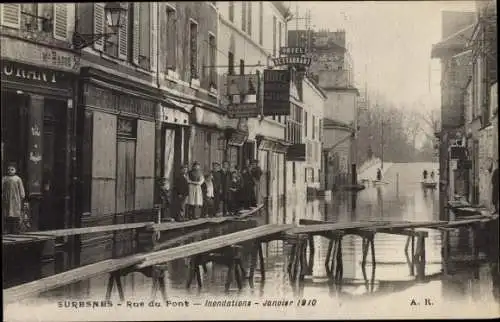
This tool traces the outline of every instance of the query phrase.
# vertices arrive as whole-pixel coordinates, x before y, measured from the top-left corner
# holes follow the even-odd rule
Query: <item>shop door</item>
[[[117,141],[117,157],[116,190],[116,213],[120,213],[134,210],[135,204],[135,140],[119,138]]]
[[[66,182],[65,173],[65,149],[66,145],[65,134],[65,102],[46,100],[44,104],[43,145],[43,169],[42,200],[39,218],[38,222],[40,230],[47,230],[64,228],[65,186]]]
[[[178,168],[180,168],[180,151],[177,151],[175,147],[176,137],[174,129],[170,129],[166,128],[164,134],[165,141],[164,146],[164,153],[163,176],[169,180],[172,186],[174,177],[174,176]],[[178,144],[178,150],[179,150],[180,146]]]

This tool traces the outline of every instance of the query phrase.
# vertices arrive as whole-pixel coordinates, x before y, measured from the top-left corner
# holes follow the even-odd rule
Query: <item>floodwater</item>
[[[30,318],[58,320],[85,319],[115,320],[174,319],[229,319],[388,318],[449,317],[461,318],[474,317],[498,317],[500,311],[498,301],[494,300],[492,281],[487,263],[472,263],[466,266],[455,264],[452,274],[445,277],[441,273],[443,266],[441,255],[441,232],[430,230],[426,243],[426,280],[418,282],[411,272],[404,251],[406,236],[377,234],[375,238],[376,268],[372,268],[369,253],[365,276],[361,267],[362,250],[360,237],[348,235],[343,238],[343,281],[341,285],[332,285],[326,276],[324,263],[329,240],[319,236],[315,236],[315,253],[311,275],[306,276],[303,282],[291,282],[287,272],[289,245],[281,241],[270,242],[264,249],[266,276],[264,281],[256,268],[253,287],[246,281],[241,290],[233,283],[227,292],[224,287],[228,267],[208,264],[206,273],[202,273],[203,286],[200,290],[194,281],[188,290],[186,287],[188,260],[180,260],[169,263],[166,273],[166,291],[169,302],[163,303],[158,292],[156,307],[148,307],[152,281],[139,273],[133,273],[123,279],[126,302],[119,307],[116,289],[112,299],[113,307],[101,308],[65,308],[73,298],[103,300],[106,290],[107,276],[102,276],[74,286],[62,296],[56,298],[44,296],[36,300],[36,308],[28,311],[22,308],[35,302],[31,299],[5,307],[5,313],[20,320]],[[417,163],[413,164],[393,164],[386,173],[384,180],[387,184],[375,187],[371,186],[356,194],[348,192],[337,193],[331,200],[316,200],[304,203],[290,201],[277,213],[268,215],[268,223],[298,223],[299,219],[311,219],[344,222],[366,220],[403,220],[420,221],[439,220],[438,190],[423,190],[420,184],[422,169],[437,169],[437,164]],[[466,257],[471,250],[466,237],[458,235],[452,241],[456,253],[462,253]],[[230,306],[211,307],[206,301],[239,301]],[[267,300],[276,300],[280,306],[264,306]]]

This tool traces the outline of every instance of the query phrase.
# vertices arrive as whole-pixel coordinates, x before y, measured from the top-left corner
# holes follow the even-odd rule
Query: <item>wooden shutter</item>
[[[94,12],[93,16],[94,20],[93,29],[94,34],[100,34],[104,33],[105,22],[105,18],[104,3],[94,3]],[[97,51],[102,51],[104,47],[104,38],[100,38],[100,39],[94,42],[94,49],[99,50]]]
[[[4,3],[6,4],[1,4],[1,24],[8,27],[16,28],[20,29],[20,23],[21,19],[20,15],[21,9],[21,5],[19,4],[10,4]]]
[[[158,36],[157,32],[158,26],[158,18],[157,14],[158,2],[151,2],[149,7],[150,9],[150,15],[151,29],[150,36],[151,34],[150,47],[150,61],[151,71],[156,72],[157,68],[157,48],[158,44],[157,42]]]
[[[137,2],[133,3],[133,38],[132,59],[134,64],[138,65],[139,63],[140,33],[140,7],[141,3]]]
[[[118,58],[126,60],[128,55],[128,30],[129,24],[128,22],[129,12],[128,10],[123,13],[122,12],[121,20],[121,24],[118,35],[118,44],[119,48],[118,49]],[[127,9],[128,9],[128,4],[122,6]]]
[[[68,21],[68,4],[64,3],[56,3],[53,8],[54,12],[53,16],[54,18],[54,25],[53,32],[54,38],[61,40],[66,40],[68,35],[68,27],[67,29]]]

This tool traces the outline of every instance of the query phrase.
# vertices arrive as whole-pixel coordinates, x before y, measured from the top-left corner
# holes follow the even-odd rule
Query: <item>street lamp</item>
[[[123,7],[120,2],[107,2],[104,8],[105,24],[113,31],[110,33],[88,34],[81,34],[76,31],[74,32],[72,40],[74,48],[79,50],[89,46],[93,44],[97,41],[102,38],[106,38],[113,35],[117,34],[121,25],[121,20],[122,14],[127,12],[127,9]],[[77,29],[76,25],[74,29]]]

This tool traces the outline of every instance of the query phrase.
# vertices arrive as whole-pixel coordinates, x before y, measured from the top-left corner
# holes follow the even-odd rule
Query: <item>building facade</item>
[[[12,162],[17,165],[19,175],[23,181],[27,199],[29,203],[34,229],[51,229],[71,227],[74,221],[72,204],[75,200],[73,188],[75,184],[72,178],[74,151],[74,121],[77,97],[77,82],[79,70],[79,58],[71,48],[71,36],[75,21],[74,16],[75,4],[8,4],[0,4],[0,37],[2,141],[2,174],[5,174],[6,165]],[[33,17],[44,16],[43,20]]]
[[[270,58],[277,57],[280,47],[286,44],[285,8],[281,2],[260,1],[256,2],[245,1],[216,2],[219,13],[218,69],[220,87],[227,84],[225,75],[244,75],[260,73],[270,66]],[[286,179],[285,163],[287,147],[286,136],[287,121],[285,116],[268,116],[270,117],[252,118],[236,120],[232,119],[227,122],[236,123],[236,127],[243,136],[243,140],[235,139],[233,144],[228,148],[229,159],[233,163],[243,165],[248,158],[257,160],[264,173],[261,179],[259,196],[260,200],[269,202],[271,209],[278,209],[278,205],[284,202]],[[239,102],[255,102],[256,97],[252,94],[245,97],[233,97],[234,100],[244,99]]]
[[[466,40],[472,36],[475,17],[473,13],[465,12],[446,12],[442,12],[442,41],[433,46],[431,57],[440,59],[441,63],[441,128],[437,134],[439,139],[440,187],[440,219],[448,220],[448,214],[445,207],[449,200],[454,200],[456,196],[466,196],[474,194],[474,179],[469,183],[470,171],[473,176],[475,172],[470,165],[471,157],[476,154],[473,140],[466,140],[466,107],[471,105],[467,96],[467,91],[472,74],[471,51],[466,48]],[[472,138],[473,131],[469,129],[467,137]]]

